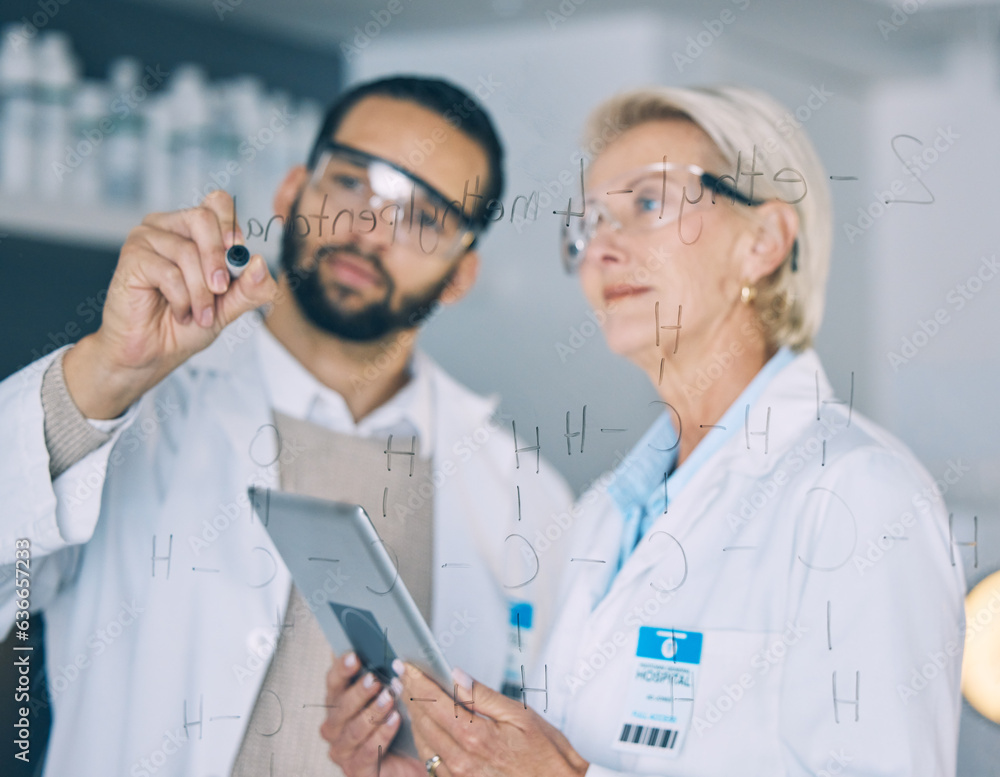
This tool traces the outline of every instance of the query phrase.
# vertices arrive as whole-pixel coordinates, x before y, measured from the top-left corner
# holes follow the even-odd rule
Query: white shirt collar
[[[423,456],[433,456],[433,390],[426,358],[416,351],[409,367],[411,375],[410,381],[386,402],[355,423],[344,399],[339,393],[324,385],[275,338],[264,324],[257,330],[256,343],[266,391],[272,408],[291,417],[316,423],[336,432],[368,438],[387,438],[390,433],[400,441],[393,440],[393,448],[409,449],[409,436],[416,435],[419,440],[418,452]]]

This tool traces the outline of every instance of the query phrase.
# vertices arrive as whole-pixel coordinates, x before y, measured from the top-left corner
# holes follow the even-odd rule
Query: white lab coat
[[[4,506],[0,535],[0,564],[13,563],[15,538],[31,539],[31,609],[45,609],[48,685],[53,698],[53,726],[45,774],[216,777],[228,775],[266,669],[289,594],[290,576],[259,520],[252,517],[246,487],[279,485],[271,434],[257,432],[272,421],[254,346],[258,318],[252,312],[145,395],[127,429],[50,482],[39,385],[52,354],[0,383],[0,501]],[[558,572],[557,555],[549,556],[534,583],[518,588],[536,568],[517,532],[530,539],[532,526],[571,502],[564,482],[547,466],[517,468],[508,419],[499,426],[490,420],[495,404],[462,388],[424,355],[418,356],[432,372],[435,500],[433,630],[449,661],[496,688],[503,678],[510,601],[536,601],[535,625],[549,622],[547,585]],[[13,577],[2,583],[3,630],[14,620]],[[316,703],[324,702],[325,688],[316,687]]]
[[[806,351],[776,375],[750,410],[749,437],[743,427],[709,458],[648,531],[615,576],[623,518],[602,485],[584,495],[575,510],[576,557],[591,561],[574,563],[561,612],[544,655],[549,683],[548,716],[592,765],[587,777],[635,773],[683,777],[731,775],[955,775],[959,718],[964,584],[959,548],[952,563],[947,512],[924,469],[898,441],[843,404],[837,404],[815,352]],[[637,634],[641,625],[703,634],[703,649],[691,703],[677,685],[674,714],[693,713],[686,740],[676,756],[659,746],[628,753],[616,749],[636,671]],[[768,407],[771,413],[766,455],[763,434]],[[543,680],[536,670],[529,685]]]

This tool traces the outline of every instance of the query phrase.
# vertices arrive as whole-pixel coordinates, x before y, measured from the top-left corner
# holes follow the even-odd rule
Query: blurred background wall
[[[45,43],[49,64],[40,86],[73,101],[65,114],[74,142],[94,121],[110,114],[117,122],[93,152],[54,184],[51,162],[72,162],[54,139],[34,139],[52,149],[21,190],[7,181],[0,195],[1,330],[0,377],[99,324],[96,312],[123,237],[150,210],[187,206],[205,186],[239,191],[245,217],[268,217],[272,188],[286,166],[300,160],[323,104],[348,84],[396,71],[440,74],[476,92],[497,122],[507,146],[509,183],[503,202],[538,191],[540,204],[536,221],[496,224],[483,242],[484,272],[471,296],[427,325],[424,346],[447,369],[479,392],[500,394],[520,433],[538,425],[543,452],[578,491],[632,444],[656,414],[645,378],[607,352],[574,280],[562,275],[557,256],[558,217],[550,213],[578,194],[578,133],[590,108],[617,90],[646,84],[742,83],[763,88],[778,97],[812,137],[828,170],[835,211],[834,252],[825,320],[817,346],[840,398],[885,426],[911,446],[936,478],[957,463],[968,471],[944,495],[955,516],[955,541],[971,541],[978,516],[978,560],[970,547],[958,547],[971,585],[1000,566],[1000,401],[1000,281],[987,269],[1000,248],[1000,156],[995,149],[1000,117],[1000,3],[957,0],[734,0],[658,2],[634,0],[495,0],[475,4],[421,0],[132,0],[6,0],[0,18],[38,46],[53,30],[67,33],[62,43]],[[960,775],[999,775],[1000,729],[966,707],[963,712]],[[176,155],[141,169],[152,181],[133,179],[128,154],[149,154],[147,141]],[[0,69],[4,100],[16,99],[18,61]],[[135,88],[130,77],[147,91],[133,108],[112,107],[115,95]],[[587,448],[567,453],[566,432],[578,432],[587,406]],[[61,76],[67,45],[77,61],[71,88]],[[161,140],[133,138],[133,117]],[[174,173],[155,180],[156,166],[170,163]],[[917,156],[917,176],[901,163]],[[256,247],[273,256],[274,238]],[[122,55],[138,58],[137,64],[114,64]],[[899,200],[885,207],[886,191]]]

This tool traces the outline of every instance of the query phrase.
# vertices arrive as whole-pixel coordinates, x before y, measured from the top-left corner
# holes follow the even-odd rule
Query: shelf
[[[35,197],[16,198],[6,194],[0,196],[0,233],[27,239],[118,251],[131,229],[140,224],[145,214],[142,210],[89,205],[55,200],[45,200]]]

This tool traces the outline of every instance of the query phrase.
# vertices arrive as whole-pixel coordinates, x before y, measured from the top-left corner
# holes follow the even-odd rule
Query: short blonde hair
[[[763,173],[754,183],[754,199],[802,199],[794,204],[799,222],[794,272],[792,252],[772,274],[758,282],[753,303],[768,342],[774,347],[786,345],[798,351],[810,346],[822,320],[832,238],[832,219],[829,190],[824,167],[801,125],[789,123],[789,112],[768,94],[742,87],[723,86],[689,88],[655,87],[626,92],[604,102],[593,111],[585,127],[584,146],[596,153],[605,146],[608,126],[620,133],[645,122],[666,119],[690,120],[710,137],[725,168],[712,173],[729,175],[735,173],[738,154],[742,153],[742,169],[748,169],[754,146],[757,154],[757,170]],[[799,188],[793,193],[779,188],[772,178],[785,167],[795,170],[806,183],[805,197]]]

